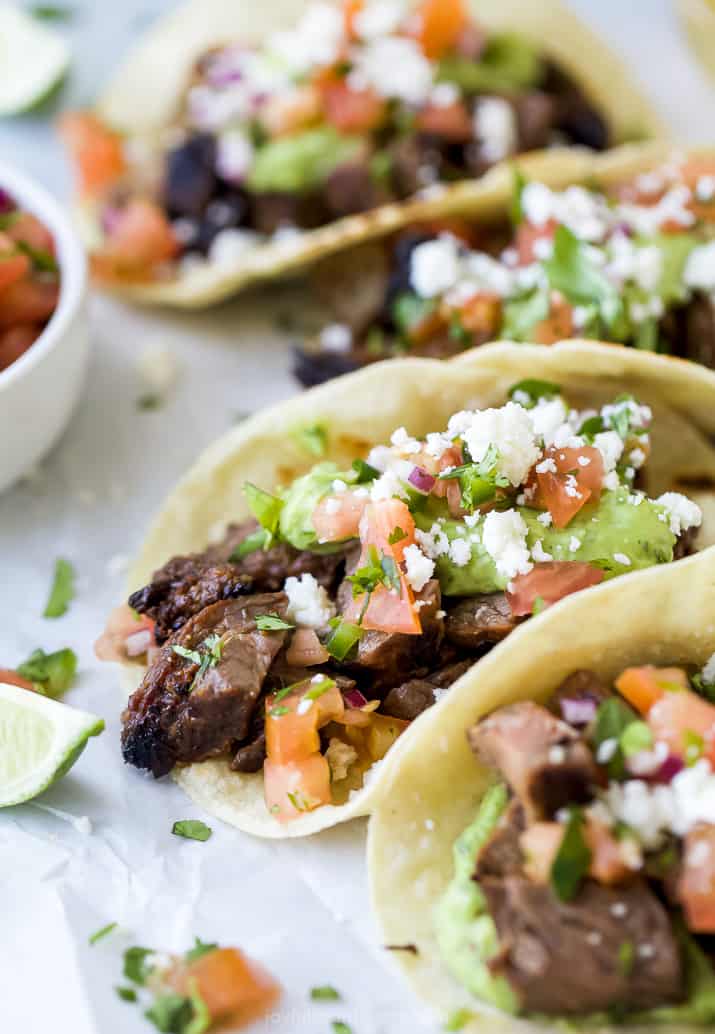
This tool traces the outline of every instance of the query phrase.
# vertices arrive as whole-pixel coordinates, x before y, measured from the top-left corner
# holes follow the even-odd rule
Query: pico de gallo
[[[236,772],[263,772],[267,810],[281,823],[326,804],[343,804],[409,723],[432,704],[482,655],[521,623],[569,594],[625,573],[671,561],[691,550],[701,514],[696,504],[674,491],[652,499],[639,487],[650,451],[651,410],[628,395],[586,412],[571,408],[557,385],[531,379],[515,385],[503,407],[455,412],[446,427],[417,440],[403,427],[346,470],[325,459],[278,492],[245,483],[244,493],[255,520],[228,527],[224,540],[201,553],[174,557],[112,617],[100,649],[102,657],[145,660],[150,666],[123,715],[122,749],[127,762],[161,777],[177,765],[220,757]],[[312,444],[329,441],[326,428],[304,429]]]
[[[59,302],[61,276],[52,234],[36,216],[23,208],[0,186],[0,373],[24,354],[35,342],[51,318]]]
[[[130,947],[124,953],[123,977],[126,982],[116,988],[118,996],[125,1002],[149,1004],[143,1014],[159,1031],[174,1034],[208,1034],[213,1031],[243,1029],[268,1013],[280,997],[281,989],[278,983],[260,966],[238,949],[205,942],[196,937],[194,946],[182,955],[174,955],[139,946]],[[113,924],[94,935],[93,943],[117,924]]]
[[[323,264],[314,275],[315,288],[330,313],[330,321],[296,352],[296,375],[310,385],[376,360],[409,353],[444,359],[494,339],[549,344],[568,338],[591,338],[684,357],[715,369],[715,156],[694,156],[673,161],[602,190],[576,184],[559,191],[515,173],[513,201],[500,222],[476,223],[460,219],[414,227],[385,242],[373,242]]]
[[[81,189],[98,207],[102,240],[95,256],[95,272],[106,278],[148,278],[174,275],[204,262],[229,265],[260,240],[289,236],[447,182],[476,176],[507,156],[565,141],[604,150],[610,143],[606,121],[570,77],[516,32],[489,32],[470,17],[466,0],[422,0],[414,6],[400,0],[344,0],[343,4],[312,3],[295,27],[271,34],[259,48],[232,41],[199,58],[183,99],[180,114],[151,147],[122,137],[96,115],[81,111],[63,119],[64,134],[78,167]]]
[[[455,875],[434,913],[441,956],[458,979],[474,994],[509,1013],[555,1017],[587,1016],[604,1023],[710,1028],[715,1021],[715,661],[713,657],[700,673],[691,667],[627,667],[611,683],[590,670],[573,671],[544,706],[527,700],[497,709],[469,730],[469,740],[477,759],[497,776],[476,817],[454,845]]]

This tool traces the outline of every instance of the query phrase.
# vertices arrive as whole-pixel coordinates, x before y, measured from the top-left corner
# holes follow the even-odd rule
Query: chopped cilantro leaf
[[[546,608],[546,603],[542,596],[537,596],[534,601],[532,608],[532,616],[537,616],[543,612]]]
[[[32,682],[38,690],[49,697],[56,698],[61,695],[69,688],[77,670],[77,656],[71,648],[66,648],[47,654],[41,647],[32,652],[28,659],[17,667],[17,673],[22,677]]]
[[[137,1002],[137,993],[133,988],[129,987],[117,986],[115,989],[118,997],[122,1000],[128,1002]]]
[[[623,976],[627,977],[632,972],[635,960],[635,951],[633,942],[629,940],[625,940],[620,944],[618,954],[618,964],[619,970]]]
[[[331,656],[340,661],[345,660],[359,641],[363,633],[359,625],[348,622],[340,618],[335,625],[332,633],[324,645]]]
[[[281,511],[283,507],[283,500],[261,489],[247,481],[243,488],[250,510],[267,533],[264,548],[268,548],[277,534]]]
[[[397,526],[390,534],[388,537],[388,544],[393,545],[403,540],[408,537],[407,534],[401,527]]]
[[[177,820],[172,827],[172,834],[185,838],[200,841],[206,841],[212,836],[212,829],[203,822],[199,820]]]
[[[685,746],[684,759],[687,767],[692,767],[702,757],[705,747],[704,737],[690,729],[686,729],[683,733],[683,741]]]
[[[581,425],[578,430],[578,435],[592,441],[596,434],[600,433],[605,430],[603,419],[599,414],[586,419]]]
[[[260,528],[247,536],[234,550],[228,559],[232,563],[236,563],[251,553],[266,547],[269,536],[265,528]]]
[[[706,683],[702,675],[703,674],[695,674],[690,680],[693,687],[698,694],[701,695],[711,702],[715,703],[715,684],[711,683]]]
[[[474,1014],[466,1008],[462,1008],[457,1010],[449,1016],[443,1029],[448,1032],[454,1032],[462,1030],[470,1020],[474,1019]]]
[[[312,987],[310,993],[310,999],[317,1001],[331,1001],[340,1000],[341,996],[337,990],[331,986],[327,985]]]
[[[572,807],[559,849],[551,867],[550,882],[556,896],[562,901],[569,901],[575,896],[590,866],[592,854],[583,836],[583,816],[580,809]]]
[[[191,1021],[184,1029],[183,1034],[205,1034],[210,1028],[212,1024],[212,1017],[207,1004],[201,995],[198,988],[197,982],[194,980],[190,982],[190,1002],[193,1014]]]
[[[189,649],[177,644],[172,645],[172,652],[198,666],[198,670],[189,688],[189,693],[193,690],[197,682],[205,673],[208,669],[217,665],[221,659],[223,647],[221,637],[214,632],[206,637],[200,645],[200,650]]]
[[[323,456],[327,450],[328,434],[327,430],[322,424],[316,424],[311,426],[297,429],[293,432],[293,436],[298,445],[305,451],[317,457]]]
[[[290,713],[290,709],[286,705],[273,706],[269,711],[269,715],[274,718],[278,718]]]
[[[625,773],[623,754],[620,744],[621,737],[629,725],[637,720],[637,715],[621,698],[613,696],[603,701],[598,706],[595,728],[593,735],[594,746],[597,750],[600,745],[608,740],[614,740],[617,746],[607,765],[609,777],[616,780],[622,779]]]
[[[88,942],[91,946],[97,943],[116,929],[118,925],[117,922],[112,922],[99,929],[89,937]]]
[[[179,656],[190,661],[200,666],[202,658],[198,651],[189,649],[178,644],[172,646],[172,651]]]
[[[380,476],[380,472],[373,466],[361,459],[355,459],[352,463],[352,468],[356,475],[354,479],[354,483],[359,484],[375,480]]]
[[[218,949],[218,943],[202,942],[199,937],[195,937],[195,942],[194,947],[190,949],[185,953],[184,958],[187,963],[191,962]]]
[[[145,1017],[153,1023],[161,1034],[186,1034],[194,1017],[194,1011],[191,1000],[187,997],[171,992],[157,997],[149,1009],[144,1012]]]
[[[653,735],[649,727],[645,722],[637,720],[629,724],[621,734],[619,742],[622,753],[627,758],[646,750],[650,750],[654,744]]]
[[[533,332],[536,325],[547,318],[549,314],[549,299],[548,292],[542,289],[537,288],[521,296],[508,300],[504,305],[502,326],[499,336],[504,339],[518,341],[530,341],[533,337]]]
[[[355,571],[353,575],[349,575],[346,579],[352,586],[353,597],[356,598],[365,593],[371,594],[380,584],[384,584],[385,578],[385,573],[381,564],[381,559],[376,547],[374,545],[369,547],[367,562]]]
[[[49,597],[43,615],[48,618],[55,618],[63,616],[68,609],[70,603],[74,597],[75,591],[74,583],[75,573],[72,564],[64,558],[58,558],[55,564],[54,575]]]
[[[618,293],[614,286],[594,264],[588,254],[588,246],[582,241],[565,225],[561,224],[556,228],[554,236],[554,247],[552,256],[543,262],[542,266],[548,276],[551,287],[562,292],[570,302],[578,304],[597,302],[607,326],[611,329],[622,314],[622,302]]]
[[[138,946],[134,946],[127,949],[124,953],[123,975],[129,980],[139,985],[144,985],[151,972],[153,967],[146,962],[154,953],[153,949]]]
[[[398,295],[392,304],[391,314],[396,327],[401,335],[409,338],[411,331],[428,318],[436,309],[436,303],[434,299],[424,299],[411,292],[403,292]]]
[[[352,1028],[345,1022],[341,1020],[333,1020],[331,1026],[334,1034],[353,1034]]]
[[[531,406],[535,405],[539,399],[544,398],[550,399],[561,394],[561,387],[553,382],[531,378],[527,378],[513,385],[509,390],[508,395],[511,400],[517,393],[528,396]]]
[[[524,216],[522,204],[522,200],[524,189],[527,184],[527,179],[518,166],[514,165],[512,168],[512,193],[509,206],[509,216],[513,226],[519,226],[522,221]]]
[[[288,630],[294,628],[294,625],[285,621],[274,613],[256,615],[256,625],[259,631],[267,631]]]

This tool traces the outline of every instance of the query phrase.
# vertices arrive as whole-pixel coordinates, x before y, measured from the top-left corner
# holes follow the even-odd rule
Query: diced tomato
[[[517,228],[515,244],[518,255],[519,265],[529,265],[539,260],[534,250],[536,243],[541,240],[553,240],[558,224],[555,219],[551,219],[540,225],[532,224],[526,221],[522,221]]]
[[[346,133],[357,133],[370,131],[378,127],[384,120],[387,109],[385,101],[372,89],[356,90],[350,87],[345,80],[338,79],[322,88],[323,104],[327,120],[340,131]]]
[[[615,686],[624,698],[641,714],[647,715],[651,708],[671,688],[676,687],[687,689],[689,684],[686,673],[680,668],[657,668],[650,665],[640,667],[628,668],[616,679]]]
[[[88,195],[100,194],[117,182],[126,170],[126,164],[121,136],[104,124],[97,116],[87,112],[76,112],[63,115],[59,123],[60,133],[78,168],[81,191]]]
[[[422,0],[415,13],[415,23],[417,27],[417,37],[426,56],[433,60],[438,60],[453,48],[469,20],[468,12],[464,0]]]
[[[172,259],[181,248],[174,234],[166,216],[158,205],[150,201],[142,199],[133,199],[118,213],[105,249],[106,255],[121,269],[129,270],[150,267]]]
[[[8,684],[35,692],[35,688],[32,682],[23,678],[13,670],[0,668],[0,684]]]
[[[537,883],[546,884],[550,881],[552,867],[562,843],[565,827],[557,822],[535,822],[520,835],[520,845],[525,857],[524,870],[528,878]],[[620,845],[607,827],[589,816],[583,828],[584,839],[591,853],[589,875],[599,883],[609,885],[621,883],[632,874],[623,860]]]
[[[299,628],[294,632],[286,654],[286,659],[289,665],[294,665],[298,667],[306,667],[326,663],[329,659],[330,655],[320,641],[315,630],[308,628]]]
[[[296,86],[288,92],[275,94],[261,107],[260,122],[271,136],[276,137],[288,135],[313,125],[320,120],[322,113],[322,101],[320,91],[313,85]]]
[[[450,141],[459,142],[465,142],[471,139],[474,131],[472,121],[465,104],[461,100],[457,100],[447,105],[428,104],[418,112],[416,120],[417,127],[420,131],[433,134]]]
[[[301,814],[332,802],[330,783],[330,769],[326,758],[318,752],[307,758],[282,764],[267,758],[264,763],[264,791],[266,804],[269,811],[279,822],[289,822]]]
[[[168,982],[179,994],[187,996],[196,993],[205,1003],[212,1021],[231,1020],[233,1030],[237,1023],[243,1025],[253,1022],[266,1013],[282,993],[280,987],[268,973],[235,948],[218,948],[200,956],[193,961],[179,967],[172,973]]]
[[[561,529],[567,526],[573,518],[588,501],[597,502],[600,497],[604,472],[603,457],[599,450],[589,445],[578,448],[548,448],[539,464],[547,460],[552,461],[557,471],[534,471],[530,476],[530,484],[535,474],[537,488],[535,498],[537,504],[549,510],[555,527]]]
[[[47,253],[52,256],[56,255],[54,237],[39,219],[31,213],[22,211],[12,221],[10,226],[5,230],[5,234],[15,243],[25,243],[37,251]]]
[[[519,841],[524,857],[524,871],[528,878],[534,882],[544,884],[549,883],[551,869],[563,839],[564,827],[557,822],[534,822],[520,836]]]
[[[31,262],[28,256],[20,252],[0,250],[0,293],[5,288],[27,277],[31,270]]]
[[[357,537],[361,518],[368,499],[357,496],[350,491],[324,497],[318,504],[312,515],[312,522],[318,537],[319,542],[334,542]]]
[[[347,37],[351,39],[357,39],[357,34],[355,24],[355,20],[357,16],[364,8],[364,0],[343,0],[343,8],[345,31]]]
[[[685,758],[689,744],[689,736],[700,737],[707,747],[715,740],[715,706],[691,691],[686,689],[681,691],[666,692],[649,710],[647,720],[656,741],[664,741],[673,752]]]
[[[415,635],[421,634],[421,625],[418,613],[414,606],[414,597],[401,566],[405,548],[415,542],[415,527],[413,519],[406,504],[400,500],[393,498],[369,504],[366,508],[360,524],[362,551],[358,567],[365,566],[369,561],[372,546],[380,558],[393,559],[399,581],[399,590],[380,583],[372,593],[364,614],[362,612],[365,601],[364,595],[352,600],[346,612],[346,620],[358,622],[362,614],[362,627],[366,629]],[[399,540],[391,543],[390,539],[400,532],[404,533]]]
[[[455,468],[461,466],[463,461],[461,446],[451,446],[442,454],[437,464],[434,473],[440,473],[445,471],[450,468]],[[443,498],[448,496],[450,486],[455,484],[459,487],[458,480],[451,478],[446,478],[442,479],[438,479],[432,489],[432,494],[439,498]]]
[[[5,369],[22,356],[40,335],[42,328],[29,324],[21,324],[0,332],[0,371]]]
[[[556,298],[552,295],[550,302],[549,315],[533,326],[531,337],[534,343],[548,345],[572,337],[574,332],[573,309],[569,302],[561,296]]]
[[[715,933],[715,824],[704,824],[696,826],[686,837],[680,874],[677,886],[677,896],[683,907],[689,930],[696,933]]]
[[[11,284],[0,290],[0,329],[10,328],[20,324],[43,324],[50,318],[58,304],[59,296],[59,283],[55,280],[43,280],[26,277]]]
[[[607,826],[603,823],[589,816],[584,829],[584,838],[591,852],[591,863],[589,869],[590,876],[598,882],[605,885],[614,885],[625,881],[633,873],[625,863],[620,845]]]
[[[436,308],[426,314],[423,318],[411,323],[406,333],[407,340],[413,345],[422,345],[432,340],[447,328],[448,322],[440,308]]]
[[[472,334],[481,341],[497,333],[501,323],[502,304],[501,299],[498,295],[484,290],[476,293],[459,307],[458,311],[460,324],[462,328]]]
[[[511,589],[507,591],[507,596],[513,616],[530,616],[538,599],[547,606],[555,603],[570,594],[598,584],[604,579],[604,571],[587,563],[570,561],[538,563],[528,574],[516,576],[511,583]]]
[[[341,693],[335,684],[311,701],[310,696],[311,692],[317,693],[321,687],[307,678],[285,697],[278,699],[275,693],[266,700],[266,719],[265,726],[267,755],[270,760],[278,764],[300,761],[319,751],[320,747],[319,729],[330,721],[338,719],[344,714],[344,703]]]
[[[152,631],[152,644],[155,648],[153,636],[154,630],[154,621],[146,615],[138,615],[125,603],[113,609],[108,618],[105,629],[96,641],[94,647],[95,656],[100,660],[118,662],[125,661],[127,657],[125,646],[127,639],[140,631]]]

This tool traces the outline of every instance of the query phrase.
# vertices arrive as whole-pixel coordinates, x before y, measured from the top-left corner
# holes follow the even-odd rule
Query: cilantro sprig
[[[223,645],[221,636],[213,632],[205,638],[197,650],[187,648],[179,644],[172,645],[172,652],[198,666],[198,669],[189,688],[190,693],[206,671],[218,664],[222,656]]]
[[[42,648],[38,648],[29,656],[27,660],[19,665],[16,670],[19,675],[32,683],[38,691],[49,697],[56,698],[68,690],[76,674],[78,663],[77,654],[70,648],[64,648],[52,653],[46,653]]]
[[[62,616],[66,613],[75,594],[75,572],[72,564],[64,558],[58,558],[55,563],[52,585],[43,616],[47,618],[57,618]]]
[[[583,834],[584,817],[580,808],[571,808],[569,817],[559,849],[551,866],[550,882],[556,896],[562,901],[570,901],[576,895],[589,868],[592,856]]]

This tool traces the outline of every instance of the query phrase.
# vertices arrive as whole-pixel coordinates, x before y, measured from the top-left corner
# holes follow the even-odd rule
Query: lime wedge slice
[[[35,797],[69,770],[82,752],[89,737],[100,734],[105,726],[103,720],[94,715],[70,707],[33,692],[10,685],[0,683],[0,807],[21,803]]]
[[[0,116],[13,115],[29,109],[45,98],[66,73],[70,59],[70,51],[67,42],[58,34],[17,7],[0,3]]]

